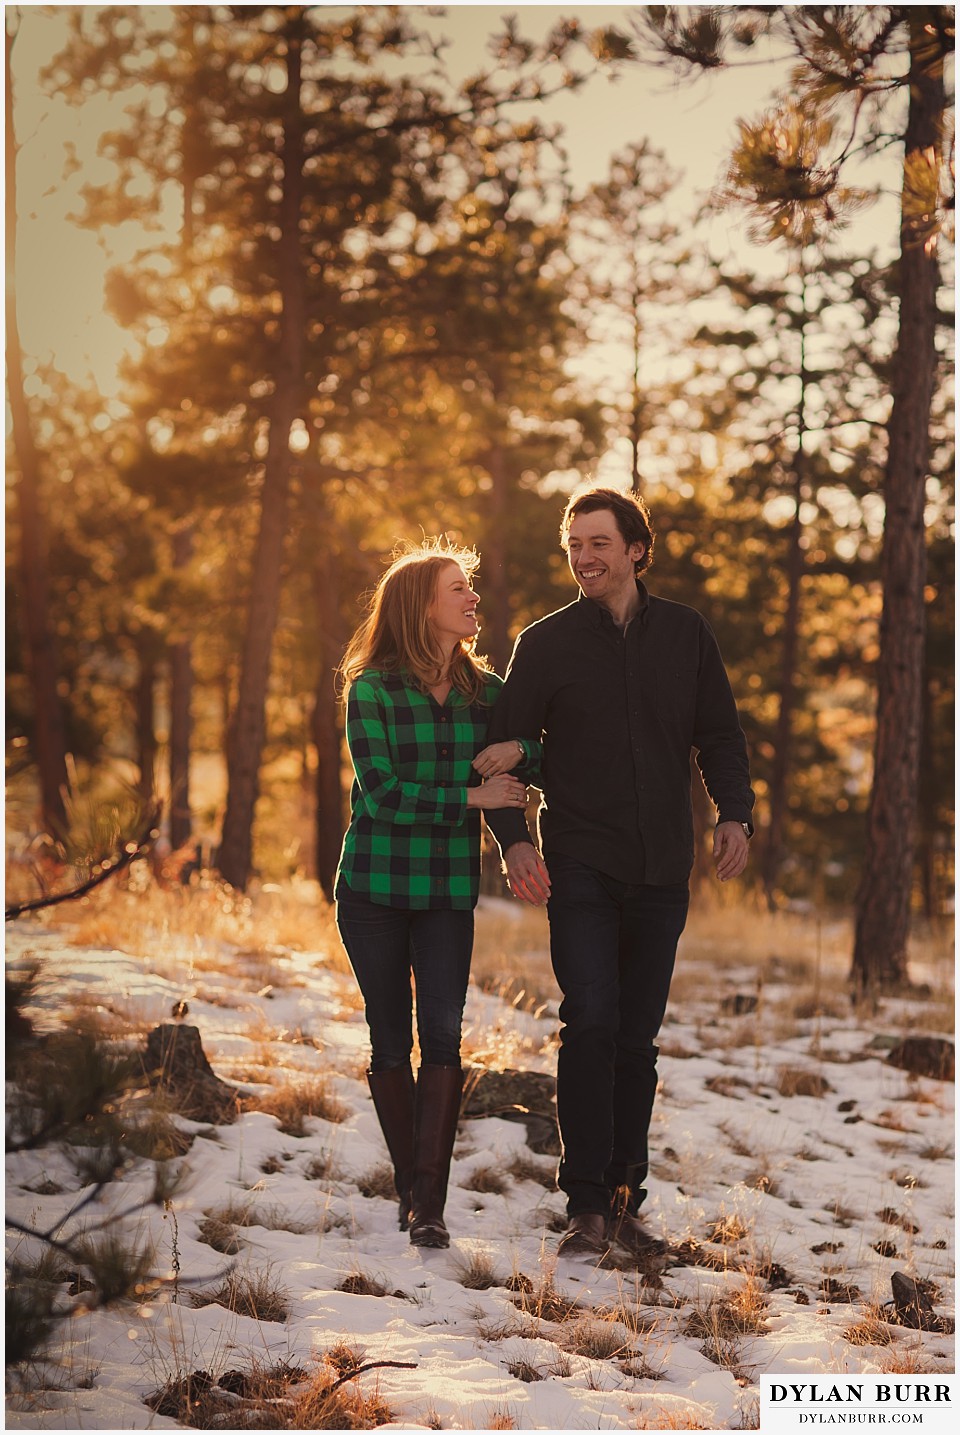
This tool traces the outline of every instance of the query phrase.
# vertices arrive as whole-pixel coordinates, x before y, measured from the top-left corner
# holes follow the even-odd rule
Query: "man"
[[[558,1247],[562,1255],[603,1255],[612,1240],[638,1255],[664,1254],[667,1244],[648,1235],[638,1217],[648,1170],[648,1134],[657,1082],[655,1041],[664,1015],[679,937],[685,924],[694,851],[690,782],[690,748],[719,815],[712,850],[719,880],[733,879],[746,868],[753,802],[745,739],[714,635],[698,611],[648,594],[640,576],[651,564],[654,540],[644,501],[603,487],[572,498],[564,515],[560,538],[581,593],[578,600],[527,628],[518,638],[490,733],[492,740],[516,734],[543,739],[541,856],[527,832],[498,833],[511,891],[521,900],[548,907],[552,964],[563,996],[556,1101],[563,1150],[557,1180],[567,1197],[568,1228]]]

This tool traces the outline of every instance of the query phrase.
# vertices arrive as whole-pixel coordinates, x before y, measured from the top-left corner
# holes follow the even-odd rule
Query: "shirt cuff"
[[[444,788],[437,819],[440,824],[452,826],[458,826],[464,823],[468,811],[467,802],[468,787],[464,786]]]
[[[725,822],[735,822],[739,825],[745,824],[748,829],[747,834],[749,838],[753,837],[755,830],[753,822],[748,815],[739,815],[735,816],[724,813],[718,816],[716,826],[718,826]]]

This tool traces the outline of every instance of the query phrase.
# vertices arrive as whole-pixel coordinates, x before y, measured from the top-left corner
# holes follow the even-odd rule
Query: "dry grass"
[[[504,1177],[501,1171],[492,1166],[480,1166],[475,1169],[466,1180],[460,1182],[461,1188],[484,1194],[492,1194],[503,1195],[509,1188],[509,1183]]]
[[[480,1429],[503,1430],[513,1430],[518,1428],[516,1413],[507,1405],[495,1405],[487,1414],[485,1423],[476,1427]]]
[[[336,929],[334,912],[315,882],[294,878],[277,887],[271,883],[241,895],[207,872],[185,886],[158,878],[145,861],[82,899],[44,910],[38,918],[46,928],[60,931],[72,945],[115,948],[151,958],[176,981],[190,984],[198,973],[209,972],[237,978],[239,962],[241,980],[258,988],[295,984],[298,980],[286,959],[290,952],[317,952],[328,970],[352,974]],[[7,874],[10,897],[33,897],[39,893],[30,867],[8,862]],[[50,884],[55,887],[68,885],[69,873]],[[235,950],[227,957],[224,944]]]
[[[619,1367],[622,1373],[632,1379],[654,1381],[659,1381],[667,1379],[666,1371],[661,1367],[653,1367],[644,1356],[640,1358],[625,1360]]]
[[[313,1157],[309,1160],[304,1168],[303,1174],[306,1179],[329,1183],[334,1183],[343,1179],[343,1171],[333,1154],[328,1150],[323,1150],[320,1154]]]
[[[258,1218],[253,1208],[253,1204],[251,1200],[242,1201],[236,1198],[231,1198],[226,1204],[207,1209],[205,1215],[212,1220],[228,1225],[245,1227],[258,1224]]]
[[[390,1297],[409,1301],[411,1297],[405,1292],[395,1288],[391,1289],[390,1283],[380,1276],[376,1276],[364,1271],[360,1267],[356,1267],[346,1275],[335,1289],[348,1294],[381,1298]]]
[[[726,1148],[734,1155],[745,1158],[753,1158],[756,1154],[753,1146],[744,1138],[739,1135],[729,1122],[718,1122],[718,1129],[726,1138]]]
[[[599,1320],[594,1317],[586,1316],[564,1325],[564,1347],[574,1353],[593,1360],[601,1361],[628,1357],[634,1353],[631,1337],[620,1324],[609,1320]]]
[[[507,1370],[514,1378],[526,1383],[534,1383],[545,1379],[545,1374],[537,1367],[525,1360],[521,1359],[514,1362],[507,1362]]]
[[[522,906],[517,902],[505,912],[503,908],[481,905],[477,908],[474,946],[471,966],[472,980],[484,991],[511,990],[524,993],[524,1004],[534,1007],[560,999],[549,958],[549,934],[545,911]]]
[[[710,1430],[710,1426],[704,1425],[694,1413],[692,1407],[685,1403],[673,1403],[669,1406],[656,1405],[649,1413],[643,1413],[638,1419],[636,1428],[647,1430]]]
[[[458,1252],[454,1261],[454,1267],[456,1278],[465,1289],[474,1290],[485,1290],[506,1284],[496,1272],[493,1261],[487,1252],[478,1249],[464,1252]]]
[[[340,1340],[324,1353],[323,1359],[331,1366],[338,1376],[357,1370],[364,1362],[368,1348],[362,1346],[356,1347],[347,1345],[346,1341]]]
[[[228,1222],[214,1217],[207,1217],[199,1223],[197,1240],[218,1252],[227,1255],[236,1255],[242,1250],[245,1243],[238,1237],[235,1226]]]
[[[289,1292],[274,1275],[270,1266],[260,1270],[247,1272],[231,1271],[221,1285],[208,1292],[196,1292],[190,1299],[195,1308],[216,1304],[232,1312],[266,1322],[283,1323],[288,1319],[290,1304]]]
[[[878,1374],[937,1374],[942,1372],[942,1364],[928,1357],[920,1341],[900,1345],[879,1363]]]
[[[350,1384],[332,1390],[336,1378],[324,1371],[317,1374],[309,1386],[298,1393],[288,1428],[298,1430],[337,1430],[371,1429],[388,1423],[394,1419],[396,1412],[380,1395],[379,1384],[375,1383],[370,1394],[366,1394],[357,1386]]]
[[[356,1183],[358,1192],[366,1198],[380,1198],[396,1202],[397,1196],[393,1166],[387,1163],[383,1163],[378,1165],[365,1175],[358,1179]]]
[[[952,1161],[954,1156],[954,1147],[952,1143],[946,1142],[930,1143],[921,1147],[917,1153],[920,1160],[933,1162],[941,1160]]]
[[[727,1365],[729,1353],[726,1346],[747,1336],[765,1335],[768,1310],[768,1301],[756,1278],[749,1277],[732,1295],[716,1298],[695,1305],[683,1326],[684,1334],[703,1339],[709,1348],[703,1350],[711,1360],[716,1358],[709,1350],[724,1356],[715,1363]]]
[[[539,1158],[522,1151],[514,1157],[507,1169],[507,1173],[518,1181],[532,1181],[549,1190],[556,1190],[556,1161],[551,1158]]]
[[[553,1323],[561,1323],[567,1321],[573,1313],[581,1310],[576,1300],[562,1295],[553,1284],[552,1278],[548,1273],[541,1281],[539,1285],[531,1289],[522,1289],[512,1298],[515,1305],[523,1314]]]
[[[331,1091],[328,1079],[321,1075],[306,1081],[290,1083],[250,1097],[245,1102],[246,1108],[262,1111],[277,1118],[280,1130],[287,1135],[302,1137],[307,1134],[306,1120],[317,1117],[333,1123],[341,1123],[349,1118],[351,1110]]]
[[[778,1069],[776,1087],[779,1094],[785,1097],[811,1097],[819,1099],[834,1089],[821,1073],[804,1068],[789,1066],[783,1066]]]
[[[883,1317],[879,1307],[873,1306],[868,1308],[862,1319],[843,1331],[844,1339],[854,1346],[890,1346],[896,1342],[897,1336]]]
[[[721,1214],[708,1230],[708,1238],[711,1242],[726,1245],[739,1243],[748,1233],[749,1228],[738,1214]]]

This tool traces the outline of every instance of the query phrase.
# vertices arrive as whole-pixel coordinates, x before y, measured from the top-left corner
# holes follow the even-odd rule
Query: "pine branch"
[[[143,834],[135,841],[125,844],[122,852],[114,859],[107,858],[99,864],[100,870],[80,885],[65,892],[57,893],[16,904],[5,909],[5,920],[13,920],[27,912],[41,909],[82,897],[136,861],[146,856],[152,847],[158,835],[157,825],[162,809],[157,805],[152,811]]]

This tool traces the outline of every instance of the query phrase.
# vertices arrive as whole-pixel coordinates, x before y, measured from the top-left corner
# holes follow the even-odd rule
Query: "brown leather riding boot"
[[[422,1065],[417,1077],[412,1198],[411,1243],[420,1247],[446,1248],[451,1241],[443,1219],[450,1164],[456,1135],[464,1073],[460,1067]]]
[[[394,1170],[394,1178],[399,1204],[399,1225],[401,1230],[407,1230],[410,1222],[412,1189],[415,1110],[415,1083],[409,1062],[383,1071],[367,1071],[367,1078],[370,1091]]]

